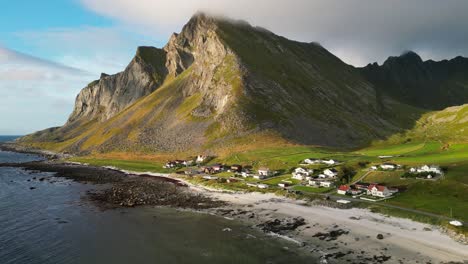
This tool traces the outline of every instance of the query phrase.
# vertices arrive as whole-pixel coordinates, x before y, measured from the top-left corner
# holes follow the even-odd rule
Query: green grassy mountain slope
[[[124,72],[111,76],[105,76],[84,89],[78,97],[75,109],[68,122],[63,127],[46,130],[21,139],[22,143],[55,150],[79,153],[123,151],[168,152],[182,152],[215,151],[221,147],[260,144],[257,142],[280,142],[293,144],[341,147],[351,147],[365,144],[375,139],[383,138],[412,126],[423,112],[418,108],[403,104],[380,94],[363,78],[358,70],[346,64],[317,44],[291,41],[260,28],[253,27],[246,23],[197,14],[178,34],[174,34],[164,49],[148,48],[139,48],[134,59]]]
[[[468,143],[468,104],[465,105],[450,107],[440,111],[436,111],[427,113],[420,118],[412,129],[392,136],[385,142],[392,143],[397,143],[413,141],[437,141],[445,143]]]
[[[380,66],[376,63],[372,64],[360,69],[364,77],[376,87],[378,91],[390,96],[395,99],[417,107],[434,110],[440,110],[447,107],[455,105],[460,105],[468,103],[468,58],[458,57],[451,60],[445,60],[437,62],[432,60],[424,61],[415,52],[408,52],[398,57],[390,57]]]

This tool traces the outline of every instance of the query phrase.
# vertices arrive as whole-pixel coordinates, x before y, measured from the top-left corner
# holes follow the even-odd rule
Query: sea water
[[[61,178],[56,178],[53,173],[36,173],[17,168],[0,168],[0,264],[97,263],[128,263],[132,264],[147,263],[317,263],[312,257],[299,250],[296,244],[268,236],[244,224],[219,217],[200,213],[184,212],[169,208],[144,207],[128,209],[101,210],[85,198],[87,190],[103,188],[102,186],[81,184]],[[0,163],[9,162],[22,162],[41,159],[37,156],[6,152],[0,152]]]

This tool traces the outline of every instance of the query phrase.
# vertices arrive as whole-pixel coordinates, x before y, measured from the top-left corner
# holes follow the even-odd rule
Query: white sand
[[[187,184],[193,191],[200,192],[217,199],[230,203],[229,208],[247,211],[255,214],[254,218],[247,217],[243,214],[237,218],[252,224],[256,224],[277,218],[294,217],[301,217],[305,219],[307,225],[290,234],[291,239],[320,246],[315,251],[324,253],[345,252],[353,251],[351,258],[359,258],[367,264],[365,257],[369,258],[383,255],[393,257],[384,263],[439,263],[453,261],[461,262],[468,261],[468,246],[458,243],[445,234],[441,233],[437,227],[400,218],[390,217],[371,212],[365,209],[338,209],[321,206],[311,206],[302,201],[293,200],[272,194],[227,192],[194,185],[175,175],[143,173],[149,175],[177,179]],[[319,232],[329,232],[338,229],[349,230],[349,234],[340,236],[336,241],[322,241],[312,236]],[[381,240],[376,238],[378,234],[382,234],[385,238]],[[328,263],[343,263],[338,260],[334,262],[332,258]],[[124,172],[131,174],[144,174],[129,171]]]
[[[421,263],[437,263],[451,261],[461,261],[468,260],[468,246],[460,244],[441,232],[435,227],[405,219],[384,216],[380,214],[373,213],[365,209],[338,209],[320,206],[310,206],[301,201],[293,200],[271,194],[251,193],[239,194],[211,192],[211,196],[231,203],[245,210],[256,212],[260,217],[259,221],[264,221],[275,218],[288,217],[303,217],[311,228],[302,228],[293,237],[300,241],[311,241],[320,242],[324,248],[336,245],[343,252],[343,248],[355,251],[360,254],[361,250],[370,255],[387,255],[393,257],[387,263],[398,263],[398,259],[405,263],[413,263],[417,261]],[[321,241],[312,236],[318,232],[327,232],[337,228],[350,231],[349,235],[344,235],[335,241],[329,242]],[[376,239],[377,234],[383,234],[385,239],[381,240]],[[424,231],[425,227],[431,229],[431,231]],[[360,220],[350,219],[350,217],[358,218]]]

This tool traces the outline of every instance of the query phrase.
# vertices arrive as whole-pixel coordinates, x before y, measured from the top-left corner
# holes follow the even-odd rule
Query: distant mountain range
[[[115,75],[103,75],[83,89],[77,97],[75,107],[68,121],[64,126],[41,131],[21,139],[22,143],[38,147],[84,154],[92,152],[130,151],[147,152],[215,152],[221,148],[240,148],[253,145],[259,147],[279,142],[336,147],[358,147],[412,128],[425,111],[468,103],[468,59],[459,57],[449,61],[423,61],[414,53],[407,53],[399,57],[391,57],[381,66],[373,64],[363,68],[356,68],[346,64],[318,44],[292,41],[261,28],[254,27],[245,22],[197,14],[185,25],[180,34],[173,34],[168,43],[163,49],[151,47],[139,47],[134,58],[124,71]]]

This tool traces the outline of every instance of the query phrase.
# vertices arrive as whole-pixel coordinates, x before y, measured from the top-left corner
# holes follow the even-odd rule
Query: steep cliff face
[[[81,119],[92,119],[96,118],[102,121],[107,120],[115,115],[140,98],[151,93],[162,84],[167,74],[167,70],[163,66],[164,59],[167,54],[162,50],[150,47],[139,47],[135,57],[123,72],[113,75],[102,74],[100,79],[91,83],[80,92],[76,99],[75,106],[73,112],[69,118],[68,123],[72,123]]]
[[[230,147],[242,144],[256,144],[253,139],[285,141],[296,144],[309,144],[339,147],[357,146],[376,138],[381,138],[412,124],[419,116],[419,110],[399,103],[376,92],[373,86],[363,78],[358,70],[346,64],[317,44],[291,41],[260,28],[253,27],[247,23],[198,14],[192,18],[179,34],[173,34],[168,43],[162,50],[154,48],[139,48],[136,56],[124,72],[111,76],[104,76],[84,89],[78,97],[74,112],[65,126],[26,137],[22,141],[51,146],[56,150],[80,153],[118,151],[181,152],[215,151],[221,147]]]
[[[438,110],[450,106],[468,103],[468,58],[458,57],[451,60],[445,60],[437,62],[432,60],[424,61],[415,52],[408,52],[398,57],[389,57],[381,66],[376,63],[368,65],[360,70],[365,78],[375,86],[381,92],[391,96],[408,104],[428,109]]]

